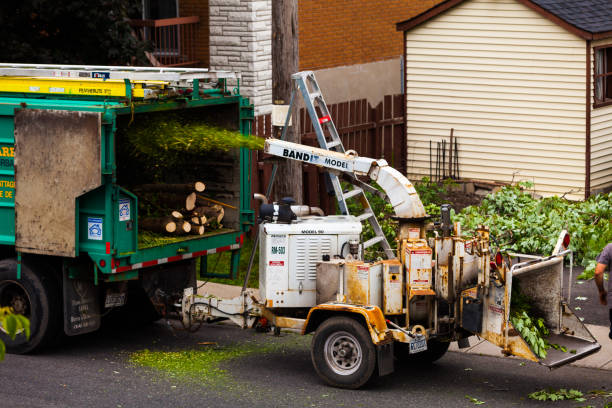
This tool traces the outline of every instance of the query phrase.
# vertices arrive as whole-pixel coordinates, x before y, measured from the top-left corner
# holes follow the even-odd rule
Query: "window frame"
[[[612,78],[612,64],[608,67],[608,59],[612,59],[612,55],[607,56],[608,52],[612,54],[612,44],[600,45],[602,46],[593,47],[593,66],[592,70],[593,82],[593,108],[597,108],[612,105],[612,96],[606,98],[605,96],[607,89],[606,78]],[[604,52],[603,57],[604,73],[598,73],[598,54],[602,51]],[[598,82],[601,78],[601,91],[604,99],[598,99],[597,95],[598,93]],[[607,92],[612,93],[612,88]]]

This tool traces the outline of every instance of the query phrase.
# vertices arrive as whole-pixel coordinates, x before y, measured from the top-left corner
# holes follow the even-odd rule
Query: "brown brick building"
[[[366,98],[375,105],[384,94],[401,93],[401,73],[403,37],[401,32],[396,31],[395,24],[412,17],[430,8],[443,0],[298,0],[300,70],[314,70],[329,103],[358,98]],[[172,9],[176,1],[177,17],[198,16],[199,21],[192,52],[200,67],[210,67],[211,36],[220,35],[217,28],[210,28],[209,23],[225,7],[231,7],[235,0],[145,0],[151,4],[162,4],[167,9]]]
[[[185,17],[188,16],[199,16],[200,21],[194,45],[195,56],[202,66],[207,67],[209,66],[209,31],[208,27],[209,15],[209,7],[208,0],[178,0],[178,10],[179,16]]]
[[[300,69],[316,70],[351,65],[369,63],[401,56],[403,52],[403,35],[394,28],[396,23],[412,17],[430,8],[442,0],[339,0],[331,1],[309,0],[299,0],[299,37]]]

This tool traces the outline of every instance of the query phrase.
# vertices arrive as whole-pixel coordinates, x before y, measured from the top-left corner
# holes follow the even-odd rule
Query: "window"
[[[178,0],[143,0],[143,19],[160,19],[173,18],[178,17]]]
[[[595,87],[595,103],[612,102],[612,47],[605,48],[595,48],[595,73],[594,77]]]

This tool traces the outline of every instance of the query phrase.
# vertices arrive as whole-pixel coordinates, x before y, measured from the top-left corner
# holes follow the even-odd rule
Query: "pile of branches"
[[[612,242],[612,193],[595,195],[584,201],[571,201],[556,196],[538,199],[533,197],[529,190],[534,186],[530,183],[521,183],[517,185],[504,187],[498,192],[487,196],[479,206],[471,206],[454,215],[454,221],[460,221],[464,230],[476,229],[478,225],[488,225],[492,235],[497,238],[499,246],[512,251],[531,254],[550,255],[558,238],[558,233],[564,229],[569,231],[575,261],[585,267],[585,272],[579,279],[587,279],[591,277],[596,263],[595,258],[608,243]]]

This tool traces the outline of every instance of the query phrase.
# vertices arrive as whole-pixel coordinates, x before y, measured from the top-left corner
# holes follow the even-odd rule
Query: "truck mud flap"
[[[501,353],[518,356],[533,361],[550,368],[557,368],[597,352],[601,347],[587,328],[572,311],[563,298],[563,256],[551,256],[518,263],[505,271],[505,279],[493,282],[485,293],[480,293],[475,287],[462,291],[462,297],[481,300],[483,304],[483,312],[482,331],[478,335],[503,349]],[[510,308],[512,296],[513,281],[519,285],[522,295],[527,297],[532,308],[537,311],[537,316],[542,317],[550,333],[545,339],[554,347],[547,348],[545,358],[540,358],[532,347],[513,326],[510,320],[511,312]]]
[[[387,343],[376,346],[377,352],[378,375],[383,376],[388,375],[394,372],[394,351],[393,353],[394,345],[392,341]]]
[[[69,272],[67,267],[63,267],[63,291],[64,331],[66,335],[71,336],[87,333],[97,330],[100,326],[101,320],[99,293],[99,288],[95,286],[94,281],[90,279],[74,278],[69,277]]]

